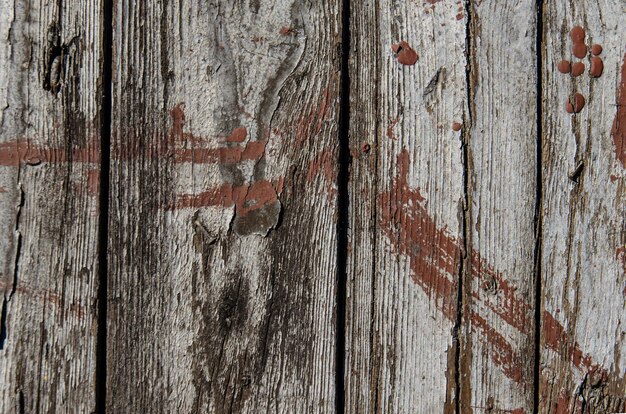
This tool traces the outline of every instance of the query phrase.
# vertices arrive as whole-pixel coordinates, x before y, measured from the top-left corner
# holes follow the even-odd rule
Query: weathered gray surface
[[[460,132],[451,130],[452,123],[463,119],[467,97],[465,74],[465,22],[455,16],[464,9],[458,3],[416,4],[410,1],[352,2],[351,107],[350,143],[353,156],[350,181],[351,223],[349,259],[346,338],[347,346],[346,390],[347,412],[455,412],[455,345],[453,329],[457,314],[457,285],[460,269],[463,199],[463,163]],[[396,60],[391,46],[405,40],[421,56],[415,66],[404,66]],[[365,142],[371,146],[369,153],[362,150]]]
[[[540,409],[545,412],[576,412],[601,413],[626,411],[626,328],[625,288],[626,284],[626,115],[626,64],[624,33],[626,25],[626,5],[621,1],[605,1],[601,2],[573,1],[571,5],[559,2],[547,2],[545,10],[545,62],[543,70],[544,127],[542,229],[542,309]],[[569,32],[576,24],[586,28],[588,45],[600,43],[603,47],[604,74],[598,79],[591,78],[586,74],[575,79],[557,72],[556,65],[562,59],[572,60]],[[584,95],[587,104],[579,114],[573,116],[565,112],[565,101],[575,90]],[[584,62],[588,72],[589,59],[572,59]],[[577,178],[570,178],[578,168]]]
[[[340,8],[337,1],[308,3],[299,0],[274,2],[245,1],[137,3],[133,1],[119,1],[114,12],[114,63],[108,329],[108,411],[113,412],[329,412],[334,410],[335,374],[336,177],[340,33]]]
[[[2,304],[2,316],[0,336],[0,413],[59,412],[91,412],[94,405],[97,316],[96,311],[96,294],[98,286],[97,241],[99,172],[99,117],[101,60],[100,13],[96,3],[91,1],[42,2],[3,0],[0,4],[0,231],[0,288]]]
[[[496,1],[471,2],[468,32],[469,38],[468,83],[470,87],[469,109],[466,114],[467,186],[466,242],[467,252],[464,262],[462,351],[460,357],[460,412],[479,411],[481,407],[497,412],[531,413],[533,405],[535,344],[534,339],[534,319],[535,299],[534,284],[535,224],[537,153],[536,60],[537,20],[534,0]]]

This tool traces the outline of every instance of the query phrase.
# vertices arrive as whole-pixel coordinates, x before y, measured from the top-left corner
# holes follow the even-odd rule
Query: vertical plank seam
[[[343,414],[345,410],[345,343],[347,271],[348,244],[349,204],[349,169],[350,161],[349,138],[350,116],[350,88],[349,65],[350,41],[350,0],[342,0],[341,39],[340,93],[338,171],[337,181],[338,193],[337,201],[338,207],[337,234],[337,267],[336,310],[336,338],[335,363],[336,367],[335,378],[335,403],[336,413]]]
[[[542,58],[543,48],[543,0],[536,0],[536,50],[536,128],[537,132],[536,141],[536,194],[535,215],[534,220],[535,224],[534,273],[535,280],[534,345],[533,412],[538,414],[539,406],[540,370],[541,324],[541,267],[542,245],[542,125],[542,70],[543,62]]]
[[[95,388],[95,413],[104,414],[106,410],[107,372],[107,295],[108,273],[108,230],[109,208],[109,182],[110,162],[112,93],[113,11],[113,0],[102,0],[102,34],[103,38],[102,45],[102,102],[100,122],[101,163],[99,203],[98,242],[98,322],[96,351]]]
[[[467,100],[467,116],[464,115],[463,126],[461,137],[461,145],[463,173],[463,201],[461,223],[461,258],[459,265],[457,296],[457,311],[455,323],[453,329],[453,337],[455,349],[455,413],[460,414],[465,409],[462,404],[462,395],[461,372],[462,368],[461,355],[464,351],[459,333],[463,322],[463,314],[467,304],[464,298],[464,288],[469,285],[468,281],[471,274],[471,261],[468,254],[471,250],[471,242],[468,230],[471,217],[471,194],[469,185],[470,175],[470,150],[469,143],[473,119],[473,102],[474,98],[472,77],[474,73],[474,61],[472,35],[472,0],[465,0],[465,9],[466,22],[465,31],[465,77]]]

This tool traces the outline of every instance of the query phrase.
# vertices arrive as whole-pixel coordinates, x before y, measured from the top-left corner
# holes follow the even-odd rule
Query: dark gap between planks
[[[350,87],[349,64],[350,42],[350,0],[342,0],[342,19],[340,97],[339,126],[338,185],[337,257],[336,320],[335,401],[336,413],[341,414],[345,413],[345,348],[346,300],[349,210],[349,167],[351,160],[349,146],[350,108]]]
[[[112,64],[113,0],[103,0],[103,35],[102,100],[100,133],[101,143],[101,165],[99,203],[98,251],[99,281],[97,296],[98,302],[98,322],[96,356],[96,373],[95,410],[96,414],[105,414],[106,407],[107,376],[106,372],[107,362],[107,320],[108,246],[109,185],[112,109]]]
[[[541,330],[541,276],[542,236],[542,140],[542,70],[543,62],[542,58],[543,46],[543,0],[536,0],[537,15],[536,32],[536,122],[537,135],[536,140],[536,194],[535,217],[535,249],[534,253],[535,269],[534,273],[535,279],[534,342],[534,367],[533,412],[538,414],[539,406],[540,362]]]

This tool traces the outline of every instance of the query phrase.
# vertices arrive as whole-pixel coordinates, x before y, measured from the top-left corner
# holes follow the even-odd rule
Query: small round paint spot
[[[596,56],[595,56],[591,58],[591,61],[590,76],[596,78],[601,76],[603,72],[603,62],[601,58]]]
[[[574,43],[573,47],[572,48],[572,52],[574,56],[581,59],[586,57],[587,53],[587,47],[584,43],[580,42],[578,43]]]
[[[575,43],[580,43],[584,42],[585,36],[585,31],[582,27],[578,26],[575,26],[570,32],[570,36],[571,40]]]
[[[571,69],[571,65],[569,61],[565,60],[563,60],[558,63],[557,68],[559,72],[565,74],[569,73]]]
[[[575,93],[574,95],[570,100],[566,109],[570,114],[570,105],[573,112],[574,113],[579,113],[583,108],[585,104],[585,99],[583,95],[579,93]]]
[[[402,41],[398,44],[393,44],[391,47],[395,54],[396,52],[396,58],[398,62],[404,65],[413,65],[418,61],[419,57],[416,51],[411,48],[409,44],[405,41]]]
[[[367,154],[370,150],[371,148],[369,144],[367,143],[363,143],[362,148],[362,152]]]
[[[464,13],[459,13],[456,15],[456,19],[458,20],[462,20],[464,17]]]
[[[454,122],[452,125],[452,130],[456,132],[460,131],[462,127],[462,124],[458,122]]]
[[[571,70],[571,74],[573,77],[577,77],[583,74],[585,70],[585,64],[581,62],[575,62],[572,66]]]
[[[603,50],[602,46],[598,44],[593,44],[591,48],[591,51],[592,55],[597,56],[601,54]]]
[[[566,112],[570,114],[573,114],[574,112],[574,108],[571,102],[568,101],[566,104]]]

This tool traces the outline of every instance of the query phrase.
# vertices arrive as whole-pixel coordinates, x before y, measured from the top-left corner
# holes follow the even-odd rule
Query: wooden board
[[[463,119],[467,97],[465,70],[465,35],[464,8],[460,2],[448,2],[366,1],[351,3],[351,81],[350,143],[353,156],[350,180],[350,243],[348,269],[346,347],[346,411],[352,412],[454,412],[456,405],[456,353],[457,287],[461,266],[464,190],[461,133],[451,130],[452,123]],[[420,55],[415,65],[405,65],[400,62],[411,63],[411,48]],[[394,44],[402,47],[397,57],[392,48]]]
[[[118,2],[114,11],[113,105],[108,323],[107,411],[112,412],[330,412],[335,406],[335,379],[336,177],[337,171],[341,10],[338,1],[308,3],[298,0],[274,2],[249,1],[235,2]]]
[[[468,83],[470,88],[469,107],[464,124],[467,155],[467,189],[466,244],[468,253],[464,262],[462,351],[460,357],[460,411],[529,413],[533,411],[535,343],[534,339],[535,279],[535,208],[537,200],[537,111],[536,106],[537,72],[535,0],[504,1],[471,2],[468,24]]]
[[[541,371],[539,400],[541,412],[572,412],[601,413],[626,411],[626,328],[625,288],[626,284],[626,152],[626,61],[624,35],[626,23],[626,8],[622,1],[587,2],[578,0],[570,3],[547,2],[544,11],[545,45],[543,75],[543,153],[542,300]],[[586,29],[586,44],[601,44],[604,50],[600,56],[604,63],[604,72],[600,78],[590,78],[587,73],[576,78],[558,73],[557,64],[563,59],[586,63],[586,73],[589,69],[589,56],[583,59],[572,58],[570,31],[577,24]],[[584,96],[586,104],[580,113],[572,116],[565,111],[565,101],[576,91]]]
[[[0,336],[0,412],[92,412],[95,404],[95,378],[98,274],[97,249],[99,176],[101,77],[101,31],[99,2],[75,0],[61,2],[42,2],[3,0],[0,4],[0,154],[0,286],[2,305]]]

